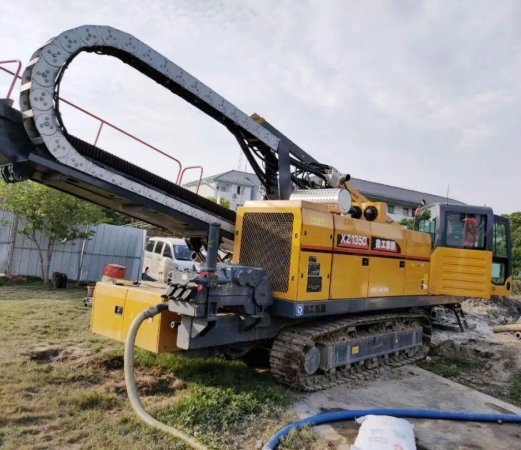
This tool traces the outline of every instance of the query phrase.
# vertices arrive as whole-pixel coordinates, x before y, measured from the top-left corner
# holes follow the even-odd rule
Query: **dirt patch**
[[[80,346],[75,345],[71,345],[66,347],[55,346],[47,347],[36,347],[22,354],[25,355],[32,361],[34,361],[38,364],[67,363],[74,362],[74,366],[85,366],[90,363],[92,355],[91,351]]]
[[[182,380],[172,376],[163,376],[159,377],[142,375],[138,374],[136,378],[136,382],[139,394],[144,396],[165,395],[173,395],[176,391],[184,389],[186,386]]]
[[[419,363],[420,367],[494,397],[521,407],[521,392],[517,392],[521,384],[521,344],[509,335],[493,335],[491,322],[519,320],[518,301],[503,300],[494,305],[489,305],[482,301],[470,301],[465,307],[474,311],[472,318],[469,317],[469,322],[479,323],[479,327],[472,332],[464,333],[435,332],[434,344],[426,360]]]
[[[493,333],[493,326],[521,322],[521,299],[513,297],[501,297],[488,300],[478,299],[467,299],[461,304],[469,324],[474,328],[463,333],[435,329],[433,335],[433,345],[428,357],[425,361],[418,363],[420,367],[487,394],[521,407],[521,341],[517,340],[512,333]]]
[[[124,360],[123,355],[114,355],[108,354],[110,355],[105,355],[96,360],[95,364],[100,368],[108,371],[121,370],[124,368]]]
[[[490,325],[506,324],[515,323],[521,318],[521,299],[510,297],[498,297],[500,298],[487,300],[479,299],[468,299],[463,302],[462,305],[464,312],[472,317],[478,317],[483,320],[484,320]]]
[[[493,334],[493,326],[521,322],[521,299],[512,297],[502,297],[500,298],[487,300],[481,299],[467,299],[462,304],[462,308],[465,314],[467,321],[472,328],[462,333],[458,331],[451,331],[436,329],[433,335],[433,344],[438,344],[446,340],[451,340],[460,344],[465,344],[468,340],[485,341],[495,343],[503,343],[507,341],[515,342],[513,333],[499,334]],[[442,320],[448,320],[454,322],[454,316],[452,312],[439,307],[438,312]]]
[[[72,345],[63,349],[56,358],[55,362],[63,363],[68,362],[73,362],[75,366],[85,366],[89,365],[92,359],[92,352],[84,347]]]
[[[38,364],[48,364],[54,362],[62,350],[59,348],[45,348],[43,349],[36,349],[32,351],[28,354],[30,361],[34,361]]]
[[[156,376],[142,371],[136,371],[136,384],[140,397],[159,396],[173,396],[179,391],[186,389],[186,382],[173,376],[165,375]],[[123,396],[127,395],[123,372],[115,372],[107,373],[102,378],[102,382],[99,387],[103,392],[111,393]]]

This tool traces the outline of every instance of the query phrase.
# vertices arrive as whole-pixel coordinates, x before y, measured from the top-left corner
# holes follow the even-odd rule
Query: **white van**
[[[174,238],[153,237],[148,240],[145,249],[143,268],[143,272],[147,273],[147,275],[160,282],[167,282],[174,270],[192,272],[198,271],[199,263],[194,261],[195,253],[190,250],[184,239]]]

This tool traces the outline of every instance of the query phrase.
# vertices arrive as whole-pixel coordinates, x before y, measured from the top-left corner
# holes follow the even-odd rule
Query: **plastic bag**
[[[416,450],[416,446],[414,432],[414,426],[406,420],[388,416],[382,416],[368,415],[356,419],[357,423],[361,424],[355,443],[351,446],[351,450]]]

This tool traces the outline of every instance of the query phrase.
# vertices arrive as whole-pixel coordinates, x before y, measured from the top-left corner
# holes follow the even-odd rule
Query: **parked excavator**
[[[488,207],[446,204],[423,205],[417,211],[413,230],[405,229],[388,217],[386,203],[370,201],[349,184],[349,174],[313,158],[259,115],[248,116],[190,74],[136,38],[109,26],[87,25],[63,32],[35,51],[22,76],[19,112],[7,101],[0,102],[0,162],[3,179],[9,183],[33,180],[162,228],[171,235],[184,238],[193,250],[206,249],[205,267],[199,274],[177,273],[168,284],[144,283],[129,280],[115,283],[100,282],[96,285],[91,318],[91,332],[126,342],[130,330],[137,346],[155,352],[217,352],[238,357],[256,348],[269,349],[272,375],[283,384],[305,391],[325,389],[382,367],[404,365],[425,357],[430,346],[434,308],[444,306],[459,311],[458,306],[465,297],[484,298],[512,293],[510,224]],[[116,57],[221,123],[234,136],[263,187],[265,200],[246,202],[236,213],[69,134],[60,111],[59,86],[71,62],[82,52]],[[220,244],[233,247],[233,261],[225,263],[217,258]],[[145,310],[147,318],[134,329],[132,325]]]

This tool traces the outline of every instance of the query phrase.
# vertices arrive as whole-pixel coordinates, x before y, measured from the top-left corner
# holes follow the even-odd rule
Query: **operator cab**
[[[493,295],[508,295],[511,291],[512,262],[510,228],[508,219],[494,214],[491,208],[449,204],[436,204],[423,207],[417,210],[414,222],[414,230],[427,233],[431,236],[431,244],[433,253],[437,248],[444,248],[479,251],[487,251],[492,253],[491,279]]]

